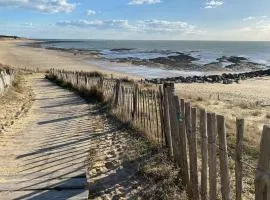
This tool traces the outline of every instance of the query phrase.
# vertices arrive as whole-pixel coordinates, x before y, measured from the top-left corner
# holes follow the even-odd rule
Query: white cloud
[[[95,12],[97,11],[93,10],[90,9],[86,11],[87,16],[95,15],[97,13]]]
[[[14,7],[25,8],[35,10],[42,12],[49,13],[69,12],[70,12],[75,8],[75,4],[69,3],[68,1],[70,0],[0,0],[0,7]]]
[[[248,16],[250,17],[243,18],[243,21],[248,21],[252,20],[265,19],[269,17],[267,16],[260,16],[256,17],[252,16]]]
[[[259,16],[255,17],[248,17],[243,19],[245,22],[243,26],[233,30],[231,31],[237,35],[241,35],[247,37],[246,41],[247,40],[269,40],[270,36],[270,19],[266,16]]]
[[[153,19],[155,20],[151,20],[137,21],[136,26],[138,30],[143,31],[152,32],[150,31],[161,32],[175,32],[190,33],[195,31],[195,26],[189,24],[185,22],[179,21],[173,21],[159,20]]]
[[[250,16],[242,19],[244,20],[242,21],[247,21],[255,19],[255,17]]]
[[[223,5],[224,3],[224,1],[220,0],[207,0],[207,2],[205,4],[205,8],[207,9],[216,8]]]
[[[154,4],[161,3],[161,0],[129,0],[131,1],[127,4],[131,5],[135,5],[150,4]]]
[[[171,21],[152,19],[154,20],[142,20],[131,23],[127,20],[92,20],[94,21],[88,20],[81,20],[59,21],[56,25],[63,26],[71,26],[81,28],[101,29],[114,30],[118,30],[120,29],[125,31],[141,33],[143,32],[148,33],[170,33],[189,34],[193,33],[195,34],[204,32],[195,27],[195,26],[182,21]]]
[[[32,22],[26,22],[22,24],[22,25],[26,27],[30,27],[33,28],[34,27]]]
[[[129,20],[93,20],[95,21],[87,20],[67,20],[65,21],[60,21],[56,24],[62,26],[71,26],[83,28],[103,29],[124,29],[129,30],[135,28],[129,24],[128,21]]]

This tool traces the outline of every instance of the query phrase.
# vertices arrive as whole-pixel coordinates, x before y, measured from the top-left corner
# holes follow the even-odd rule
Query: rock
[[[224,81],[223,79],[223,84],[232,84],[234,82],[230,79],[225,79]]]
[[[248,72],[238,73],[233,73],[235,74],[229,73],[224,73],[221,75],[198,76],[191,76],[185,77],[181,76],[177,77],[172,77],[156,79],[149,79],[151,80],[146,79],[146,83],[147,82],[158,84],[161,84],[166,82],[183,83],[205,83],[203,82],[216,83],[231,84],[234,82],[239,83],[240,80],[244,80],[248,78],[261,77],[266,76],[270,76],[270,69],[265,69],[267,70],[260,70]]]

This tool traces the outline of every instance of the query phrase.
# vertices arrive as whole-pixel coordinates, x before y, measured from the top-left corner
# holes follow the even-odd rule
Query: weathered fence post
[[[189,170],[188,163],[187,146],[187,138],[186,134],[185,117],[185,103],[184,99],[181,99],[180,102],[180,120],[179,129],[179,133],[181,140],[180,139],[181,145],[181,149],[183,157],[182,156],[183,174],[183,184],[186,186],[190,185],[189,184]]]
[[[236,124],[237,133],[236,134],[236,156],[235,169],[236,187],[236,200],[241,200],[242,198],[242,186],[243,170],[242,161],[243,147],[243,143],[244,125],[244,119],[237,119]]]
[[[126,116],[125,103],[125,90],[124,86],[121,86],[121,115],[119,116],[121,116],[123,121],[127,120],[126,119],[125,114]]]
[[[260,145],[260,155],[256,172],[255,187],[255,200],[269,200],[270,198],[270,126],[264,126]]]
[[[189,161],[190,167],[190,182],[188,192],[189,190],[189,198],[193,200],[197,200],[199,199],[198,180],[197,160],[197,156],[196,131],[196,108],[192,108],[192,111],[191,109],[191,105],[188,101],[185,105],[186,132],[188,140],[189,148],[189,157],[190,163]]]
[[[207,180],[208,182],[207,169],[208,166],[207,161],[208,157],[207,144],[208,146],[207,137],[207,125],[206,116],[206,112],[203,108],[201,111],[200,109],[200,126],[201,144],[201,155],[202,159],[201,174],[201,200],[206,200],[208,199],[207,194]]]
[[[217,188],[217,182],[216,163],[216,115],[213,113],[208,113],[207,116],[207,123],[208,139],[208,143],[209,169],[209,200],[216,200]]]
[[[116,108],[118,105],[119,98],[121,86],[120,88],[121,83],[120,85],[120,80],[117,80],[115,88],[115,94],[114,107]]]
[[[169,148],[170,156],[173,156],[173,149],[172,142],[171,131],[170,122],[169,105],[169,100],[168,95],[169,86],[171,86],[167,83],[166,82],[163,86],[164,92],[164,100],[163,104],[164,108],[164,117],[165,133],[165,138],[167,147]]]
[[[179,149],[180,145],[179,144],[179,130],[177,122],[177,115],[175,103],[174,92],[174,84],[172,83],[170,83],[167,95],[168,95],[169,109],[170,120],[170,124],[172,143],[174,159],[178,165],[180,161],[179,158],[180,158]]]
[[[132,115],[132,119],[135,120],[135,118],[137,111],[137,104],[138,106],[137,101],[138,97],[137,99],[138,91],[138,86],[136,83],[135,86],[133,90],[133,108]]]
[[[103,89],[104,83],[104,79],[102,75],[99,80],[99,86],[101,91],[104,92]]]
[[[217,126],[219,142],[220,152],[219,150],[220,162],[220,167],[221,183],[221,187],[222,199],[225,200],[230,200],[230,181],[229,174],[228,161],[227,142],[225,125],[225,121],[224,116],[217,115]]]
[[[159,86],[159,99],[158,97],[159,101],[158,103],[159,105],[159,109],[161,128],[161,135],[162,143],[166,142],[165,141],[164,139],[165,135],[164,137],[165,133],[165,128],[164,121],[165,123],[164,107],[164,96],[163,94],[165,93],[162,93],[162,86]]]

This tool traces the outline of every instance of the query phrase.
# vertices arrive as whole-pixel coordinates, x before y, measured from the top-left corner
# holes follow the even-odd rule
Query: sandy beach
[[[208,112],[212,112],[225,116],[228,144],[233,145],[236,140],[236,118],[241,118],[245,119],[244,141],[244,148],[245,154],[243,160],[251,166],[256,166],[259,153],[259,146],[263,125],[270,124],[270,77],[260,77],[244,80],[240,80],[239,83],[228,84],[214,83],[179,83],[175,84],[175,92],[178,97],[185,99],[186,102],[190,101],[193,107],[200,109],[204,109]],[[35,70],[44,71],[53,68],[69,70],[98,71],[108,74],[112,74],[116,77],[128,77],[134,79],[140,79],[141,77],[135,76],[131,76],[131,74],[101,69],[95,65],[89,64],[92,58],[87,55],[75,55],[68,52],[29,47],[17,45],[27,41],[28,40],[0,40],[0,63],[9,65],[15,68],[25,68]],[[244,170],[245,175],[244,190],[249,190],[246,199],[253,199],[253,193],[254,187],[253,182],[254,178],[253,174],[254,172],[253,168],[249,168],[245,167]],[[136,72],[136,67],[132,69]],[[18,101],[19,97],[14,100]],[[40,74],[41,78],[44,75]]]
[[[198,83],[188,84],[176,84],[176,93],[182,98],[188,99],[192,101],[194,105],[205,108],[210,111],[223,115],[232,120],[236,117],[245,118],[248,124],[247,137],[256,147],[260,139],[260,134],[263,124],[266,124],[270,122],[270,90],[268,86],[270,83],[270,78],[255,78],[249,80],[241,81],[240,84],[232,84],[228,85],[220,84],[202,84]],[[138,79],[143,78],[126,73],[123,73],[101,69],[98,66],[90,64],[86,61],[90,59],[87,55],[75,55],[67,52],[20,46],[18,45],[24,42],[29,42],[29,40],[0,40],[0,63],[8,65],[17,68],[25,68],[32,69],[47,70],[53,67],[58,69],[92,71],[99,71],[116,76],[128,77]]]
[[[99,67],[88,63],[86,59],[90,57],[82,55],[73,55],[72,53],[57,51],[38,48],[34,48],[25,46],[21,46],[19,45],[28,42],[33,42],[30,40],[25,40],[19,39],[15,40],[11,39],[7,39],[5,40],[0,40],[0,63],[11,66],[15,68],[37,69],[41,71],[45,71],[52,68],[64,69],[67,70],[100,71],[107,74],[112,74],[115,76],[127,76],[127,75],[131,78],[135,79],[137,78],[142,78],[131,74],[127,74],[123,75],[114,71],[108,71],[103,69],[97,68]]]

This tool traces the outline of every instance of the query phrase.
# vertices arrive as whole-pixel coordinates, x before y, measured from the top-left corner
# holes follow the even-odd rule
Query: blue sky
[[[0,0],[0,34],[16,35],[33,38],[53,38],[86,39],[137,39],[202,40],[270,40],[270,0]]]

